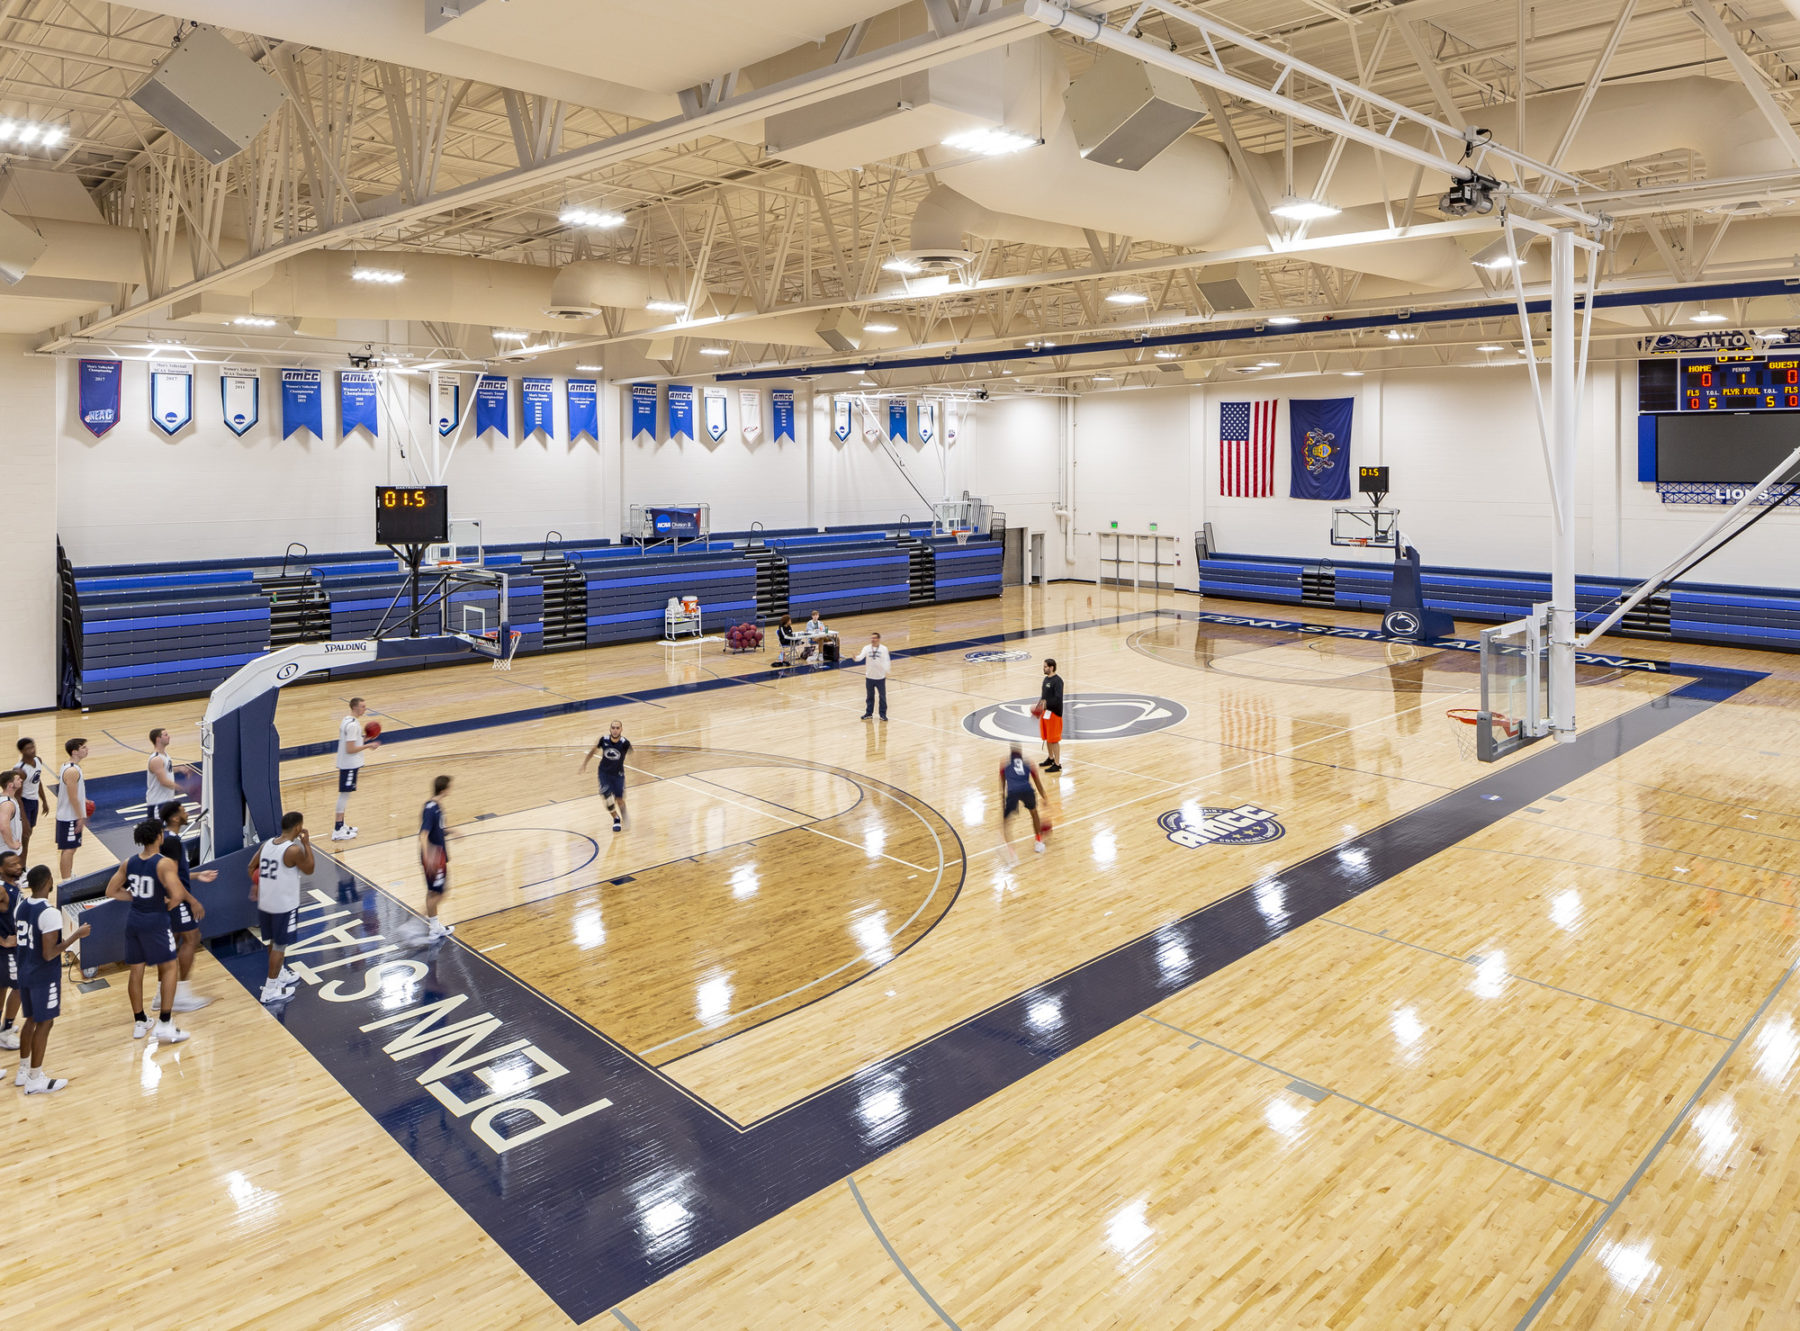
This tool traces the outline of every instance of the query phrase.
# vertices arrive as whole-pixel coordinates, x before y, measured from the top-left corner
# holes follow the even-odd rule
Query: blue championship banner
[[[778,442],[784,439],[791,441],[796,440],[794,389],[775,388],[771,392],[771,406],[773,421],[773,438]]]
[[[1321,500],[1344,500],[1350,497],[1351,435],[1354,398],[1314,400],[1294,399],[1289,402],[1291,449],[1290,497]]]
[[[504,376],[483,374],[478,377],[475,392],[475,437],[479,438],[488,431],[497,431],[505,438],[510,439],[510,381]]]
[[[171,437],[191,423],[193,411],[193,361],[150,361],[149,366],[151,416],[154,424]]]
[[[554,439],[553,403],[554,379],[527,377],[521,379],[522,423],[522,437],[528,439],[535,433],[543,433],[547,438]]]
[[[569,442],[573,443],[584,436],[597,443],[599,428],[597,380],[569,378],[566,382],[566,399],[568,422]]]
[[[670,384],[668,388],[668,434],[671,441],[683,438],[690,440],[695,439],[694,386]]]
[[[890,440],[906,441],[908,437],[908,415],[906,401],[897,398],[889,400],[888,411],[888,436]]]
[[[630,389],[631,419],[630,437],[634,440],[646,435],[653,441],[658,438],[657,422],[658,388],[655,384],[633,384]]]
[[[721,387],[705,387],[702,394],[704,426],[708,438],[715,442],[722,441],[728,427],[727,390]]]
[[[119,422],[121,362],[116,360],[96,360],[82,359],[78,367],[78,409],[82,425],[96,437],[102,436]]]
[[[322,372],[314,369],[282,369],[281,374],[283,439],[288,438],[301,429],[306,429],[316,438],[323,440],[322,387]]]
[[[378,396],[379,388],[377,374],[374,370],[345,370],[339,372],[340,426],[340,437],[348,436],[356,428],[364,428],[372,438],[378,437]]]
[[[258,423],[260,416],[260,384],[258,370],[254,367],[228,365],[221,366],[221,403],[224,422],[234,435],[241,436]]]

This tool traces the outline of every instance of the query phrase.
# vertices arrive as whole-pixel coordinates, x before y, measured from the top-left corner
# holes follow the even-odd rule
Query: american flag
[[[1271,497],[1274,492],[1275,429],[1277,401],[1221,402],[1220,494],[1229,497]]]

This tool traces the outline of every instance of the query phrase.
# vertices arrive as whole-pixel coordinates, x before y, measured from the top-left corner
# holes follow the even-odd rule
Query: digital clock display
[[[448,517],[447,486],[378,486],[376,490],[376,540],[378,544],[404,546],[442,543],[448,540]]]
[[[1681,360],[1680,411],[1800,410],[1800,355],[1765,358],[1753,356],[1720,355],[1704,358],[1685,358]]]

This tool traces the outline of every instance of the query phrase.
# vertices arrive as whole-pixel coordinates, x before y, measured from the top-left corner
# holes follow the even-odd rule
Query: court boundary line
[[[878,1241],[894,1265],[942,1322],[953,1331],[960,1331],[959,1326],[933,1297],[899,1255],[874,1217],[852,1175],[846,1175],[845,1181],[863,1216]]]

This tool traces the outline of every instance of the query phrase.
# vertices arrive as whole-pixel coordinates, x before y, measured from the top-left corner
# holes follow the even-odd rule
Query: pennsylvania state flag
[[[1291,445],[1290,497],[1321,500],[1346,500],[1350,495],[1352,417],[1354,398],[1289,401]]]

